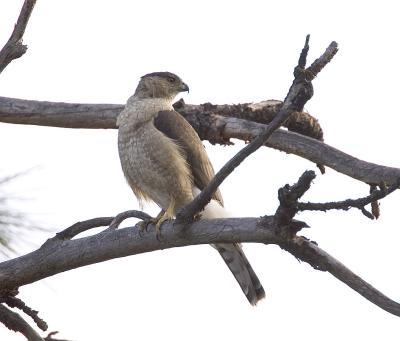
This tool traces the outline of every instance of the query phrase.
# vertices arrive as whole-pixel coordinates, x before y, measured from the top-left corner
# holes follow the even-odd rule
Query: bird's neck
[[[148,121],[152,121],[157,114],[161,111],[165,111],[174,110],[172,105],[173,103],[173,98],[141,98],[134,95],[129,98],[125,107],[118,117],[117,124],[119,125],[124,124],[135,125],[142,124]]]

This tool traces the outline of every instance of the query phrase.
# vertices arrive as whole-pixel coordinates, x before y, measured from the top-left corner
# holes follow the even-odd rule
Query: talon
[[[169,220],[170,218],[163,209],[156,217],[141,221],[137,225],[139,228],[139,234],[141,235],[144,231],[148,232],[148,226],[151,225],[155,225],[156,235],[157,240],[161,241],[161,225],[162,225],[164,221]]]
[[[164,213],[159,219],[155,225],[156,233],[156,237],[158,241],[161,241],[161,226],[166,220],[170,220],[170,217],[166,216],[168,215]]]

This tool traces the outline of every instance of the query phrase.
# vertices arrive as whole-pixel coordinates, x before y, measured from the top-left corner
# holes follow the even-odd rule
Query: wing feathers
[[[195,130],[193,128],[180,114],[175,111],[160,111],[154,120],[154,124],[157,129],[173,140],[181,147],[185,154],[186,160],[192,172],[193,176],[194,185],[201,190],[210,182],[214,175],[214,170],[203,145]],[[223,200],[219,190],[213,194],[213,198],[219,201],[223,206]]]

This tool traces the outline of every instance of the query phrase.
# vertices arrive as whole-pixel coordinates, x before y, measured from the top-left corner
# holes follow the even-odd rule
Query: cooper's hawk
[[[178,113],[172,107],[175,96],[180,92],[189,91],[188,87],[177,75],[167,72],[154,72],[142,77],[133,96],[129,98],[125,107],[118,117],[117,123],[119,127],[118,136],[118,145],[120,158],[123,171],[128,183],[139,201],[151,199],[163,209],[154,221],[158,229],[164,220],[172,218],[180,208],[192,201],[194,197],[207,185],[214,175],[214,171],[199,137],[190,124]],[[235,277],[250,303],[254,305],[265,296],[264,289],[248,261],[239,244],[214,244],[216,248]],[[221,194],[218,190],[202,213],[202,219],[219,218],[228,216],[223,207],[223,200]]]

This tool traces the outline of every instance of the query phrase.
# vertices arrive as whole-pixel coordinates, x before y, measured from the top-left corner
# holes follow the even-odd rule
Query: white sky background
[[[26,55],[10,64],[0,76],[0,92],[2,96],[51,101],[104,103],[124,103],[133,92],[140,76],[151,71],[172,71],[181,76],[192,91],[183,97],[187,103],[235,103],[284,98],[292,81],[292,73],[307,33],[311,34],[310,62],[320,55],[333,39],[339,43],[339,53],[314,82],[315,94],[306,107],[321,122],[327,143],[362,159],[389,166],[399,166],[398,137],[399,22],[396,1],[355,1],[351,2],[295,1],[150,1],[38,0],[23,41],[30,46]],[[255,340],[336,340],[340,339],[399,340],[399,319],[373,305],[327,273],[317,272],[275,246],[245,245],[245,250],[268,295],[255,309],[250,306],[232,276],[215,251],[207,245],[168,250],[114,260],[61,274],[22,288],[20,296],[48,322],[51,330],[62,331],[59,336],[73,340],[204,340],[208,339]],[[79,220],[112,215],[138,206],[122,175],[117,154],[116,130],[80,130],[0,124],[0,172],[5,175],[38,166],[36,170],[15,182],[8,191],[25,199],[17,203],[19,208],[29,212],[32,219],[58,231]],[[400,194],[396,193],[381,202],[382,217],[377,221],[369,221],[358,211],[301,214],[297,218],[305,221],[313,228],[302,232],[392,299],[400,301],[398,201]],[[311,163],[294,156],[263,148],[247,159],[222,187],[227,208],[237,216],[257,216],[273,213],[277,206],[277,190],[282,185],[295,182],[304,170],[317,168]],[[304,200],[327,201],[364,196],[369,191],[367,186],[328,169],[324,176],[319,175]],[[0,41],[2,46],[8,38],[23,1],[0,0]],[[205,145],[217,170],[245,144],[237,140],[234,148]],[[53,234],[29,235],[36,246],[17,245],[22,253],[32,250]],[[0,328],[0,340],[24,340],[4,328]],[[145,211],[156,214],[156,206],[147,206]]]

